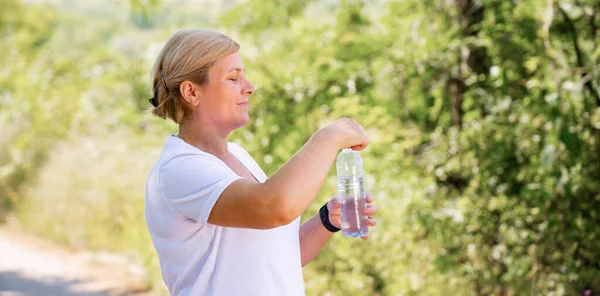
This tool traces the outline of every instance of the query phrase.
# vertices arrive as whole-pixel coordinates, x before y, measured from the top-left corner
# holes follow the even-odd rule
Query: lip
[[[240,106],[247,107],[248,107],[248,101],[244,101],[237,104]]]

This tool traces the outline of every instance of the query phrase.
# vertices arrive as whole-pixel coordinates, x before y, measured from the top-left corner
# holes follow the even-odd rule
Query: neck
[[[229,156],[227,138],[231,132],[230,130],[225,131],[217,127],[217,125],[203,124],[191,119],[180,124],[179,127],[178,137],[187,143],[205,152],[212,154],[221,159],[227,159]]]

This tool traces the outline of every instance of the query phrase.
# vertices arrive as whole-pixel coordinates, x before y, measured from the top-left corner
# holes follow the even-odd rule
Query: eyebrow
[[[235,70],[235,71],[244,72],[245,72],[245,69],[240,68],[236,67],[234,67],[230,69],[226,72],[228,73]]]

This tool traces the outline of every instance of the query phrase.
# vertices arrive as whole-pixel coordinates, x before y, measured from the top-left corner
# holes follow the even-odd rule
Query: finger
[[[376,225],[377,223],[377,219],[372,217],[369,217],[367,220],[367,225],[370,227],[372,227]]]
[[[373,205],[367,205],[367,207],[363,210],[363,214],[368,216],[373,215],[377,212],[377,208]]]
[[[366,201],[367,203],[371,203],[373,199],[371,194],[367,192],[366,195]]]
[[[356,151],[360,151],[365,149],[367,145],[365,144],[359,144],[361,145],[356,145],[351,147],[351,149]]]
[[[333,201],[334,201],[334,207],[335,209],[339,209],[341,208],[341,204],[340,200],[336,197]]]
[[[367,240],[369,237],[369,235],[365,235],[367,236],[362,236],[361,239],[363,240]]]
[[[354,145],[350,148],[358,151],[366,149],[368,147],[369,143],[368,139],[365,138],[360,144]]]
[[[369,144],[369,140],[367,139],[366,138],[364,142],[360,144],[361,149],[359,150],[363,150],[367,148]]]
[[[337,199],[333,198],[333,199],[329,201],[327,205],[328,209],[330,215],[339,215],[340,211],[340,203]]]

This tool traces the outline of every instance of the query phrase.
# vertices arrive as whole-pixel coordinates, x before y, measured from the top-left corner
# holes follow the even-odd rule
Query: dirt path
[[[141,282],[143,278],[143,271],[138,267],[132,266],[124,257],[112,254],[70,250],[35,237],[7,228],[0,228],[0,295],[65,295],[88,296],[113,295],[147,295]]]

